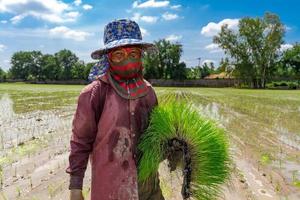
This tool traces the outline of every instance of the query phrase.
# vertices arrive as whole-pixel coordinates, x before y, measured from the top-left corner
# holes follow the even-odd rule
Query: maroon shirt
[[[90,159],[92,171],[91,196],[91,200],[134,200],[138,199],[137,172],[136,160],[137,154],[137,141],[148,125],[150,112],[157,103],[157,97],[150,83],[146,82],[149,90],[148,95],[132,100],[125,99],[118,95],[104,76],[101,80],[94,81],[83,89],[79,96],[77,109],[73,119],[72,137],[70,142],[71,150],[69,157],[69,166],[65,171],[71,175],[69,189],[81,189],[88,161],[90,155]]]

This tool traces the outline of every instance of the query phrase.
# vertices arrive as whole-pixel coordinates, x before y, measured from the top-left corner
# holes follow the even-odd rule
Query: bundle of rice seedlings
[[[180,101],[176,98],[168,98],[168,100],[161,103],[152,111],[149,125],[139,142],[138,148],[142,153],[138,165],[138,175],[139,181],[144,182],[151,176],[155,175],[158,171],[159,163],[165,159],[178,166],[176,159],[176,154],[180,153],[182,157],[181,161],[181,166],[183,173],[183,180],[181,192],[183,199],[193,198],[199,200],[212,200],[217,198],[221,193],[221,184],[225,183],[229,176],[230,168],[230,160],[227,139],[223,129],[218,128],[216,124],[200,115],[191,105],[184,101]],[[169,167],[174,168],[171,163]]]

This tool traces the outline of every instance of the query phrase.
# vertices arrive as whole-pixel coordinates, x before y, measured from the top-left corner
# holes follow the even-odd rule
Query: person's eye
[[[130,57],[135,58],[139,58],[140,56],[140,52],[136,50],[134,52],[133,50],[130,54]]]
[[[139,56],[135,53],[130,53],[130,57],[135,58],[137,58]]]
[[[124,55],[124,53],[119,51],[120,52],[114,52],[114,56],[119,57],[125,56]]]

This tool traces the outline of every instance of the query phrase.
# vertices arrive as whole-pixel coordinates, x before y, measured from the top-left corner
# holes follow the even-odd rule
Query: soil
[[[26,145],[30,140],[43,137],[47,138],[47,144],[32,152],[28,155],[22,156],[18,155],[18,159],[14,162],[9,164],[5,164],[2,170],[2,188],[0,191],[0,200],[5,199],[43,200],[48,199],[62,200],[68,199],[69,193],[68,186],[69,176],[65,171],[68,162],[69,148],[69,142],[71,134],[71,123],[75,107],[67,107],[61,110],[37,112],[28,113],[20,115],[13,113],[9,113],[10,118],[2,118],[1,129],[4,134],[7,131],[12,132],[13,137],[4,137],[4,142],[2,156],[5,152],[19,144]],[[231,138],[231,149],[233,157],[234,166],[230,181],[223,185],[223,193],[219,199],[224,200],[276,200],[284,199],[295,200],[300,199],[300,189],[291,185],[285,176],[285,170],[275,169],[272,167],[258,165],[251,153],[247,151],[247,146],[241,145],[237,138]],[[166,200],[181,200],[181,189],[182,177],[180,169],[176,169],[171,174],[167,166],[167,161],[163,161],[159,167],[160,183]],[[89,200],[90,166],[88,166],[85,176],[84,183],[84,194]],[[285,151],[298,151],[300,150],[289,146],[294,144],[281,143],[286,146]],[[293,168],[299,169],[299,164]],[[16,137],[21,134],[23,137]]]

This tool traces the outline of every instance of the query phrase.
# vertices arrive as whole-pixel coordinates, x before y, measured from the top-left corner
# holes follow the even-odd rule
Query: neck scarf
[[[135,99],[144,96],[148,93],[148,89],[146,84],[143,78],[142,72],[143,70],[141,59],[136,59],[130,58],[128,59],[123,61],[119,63],[114,63],[110,62],[110,66],[108,71],[107,72],[107,77],[113,87],[118,94],[122,97],[128,99]]]

